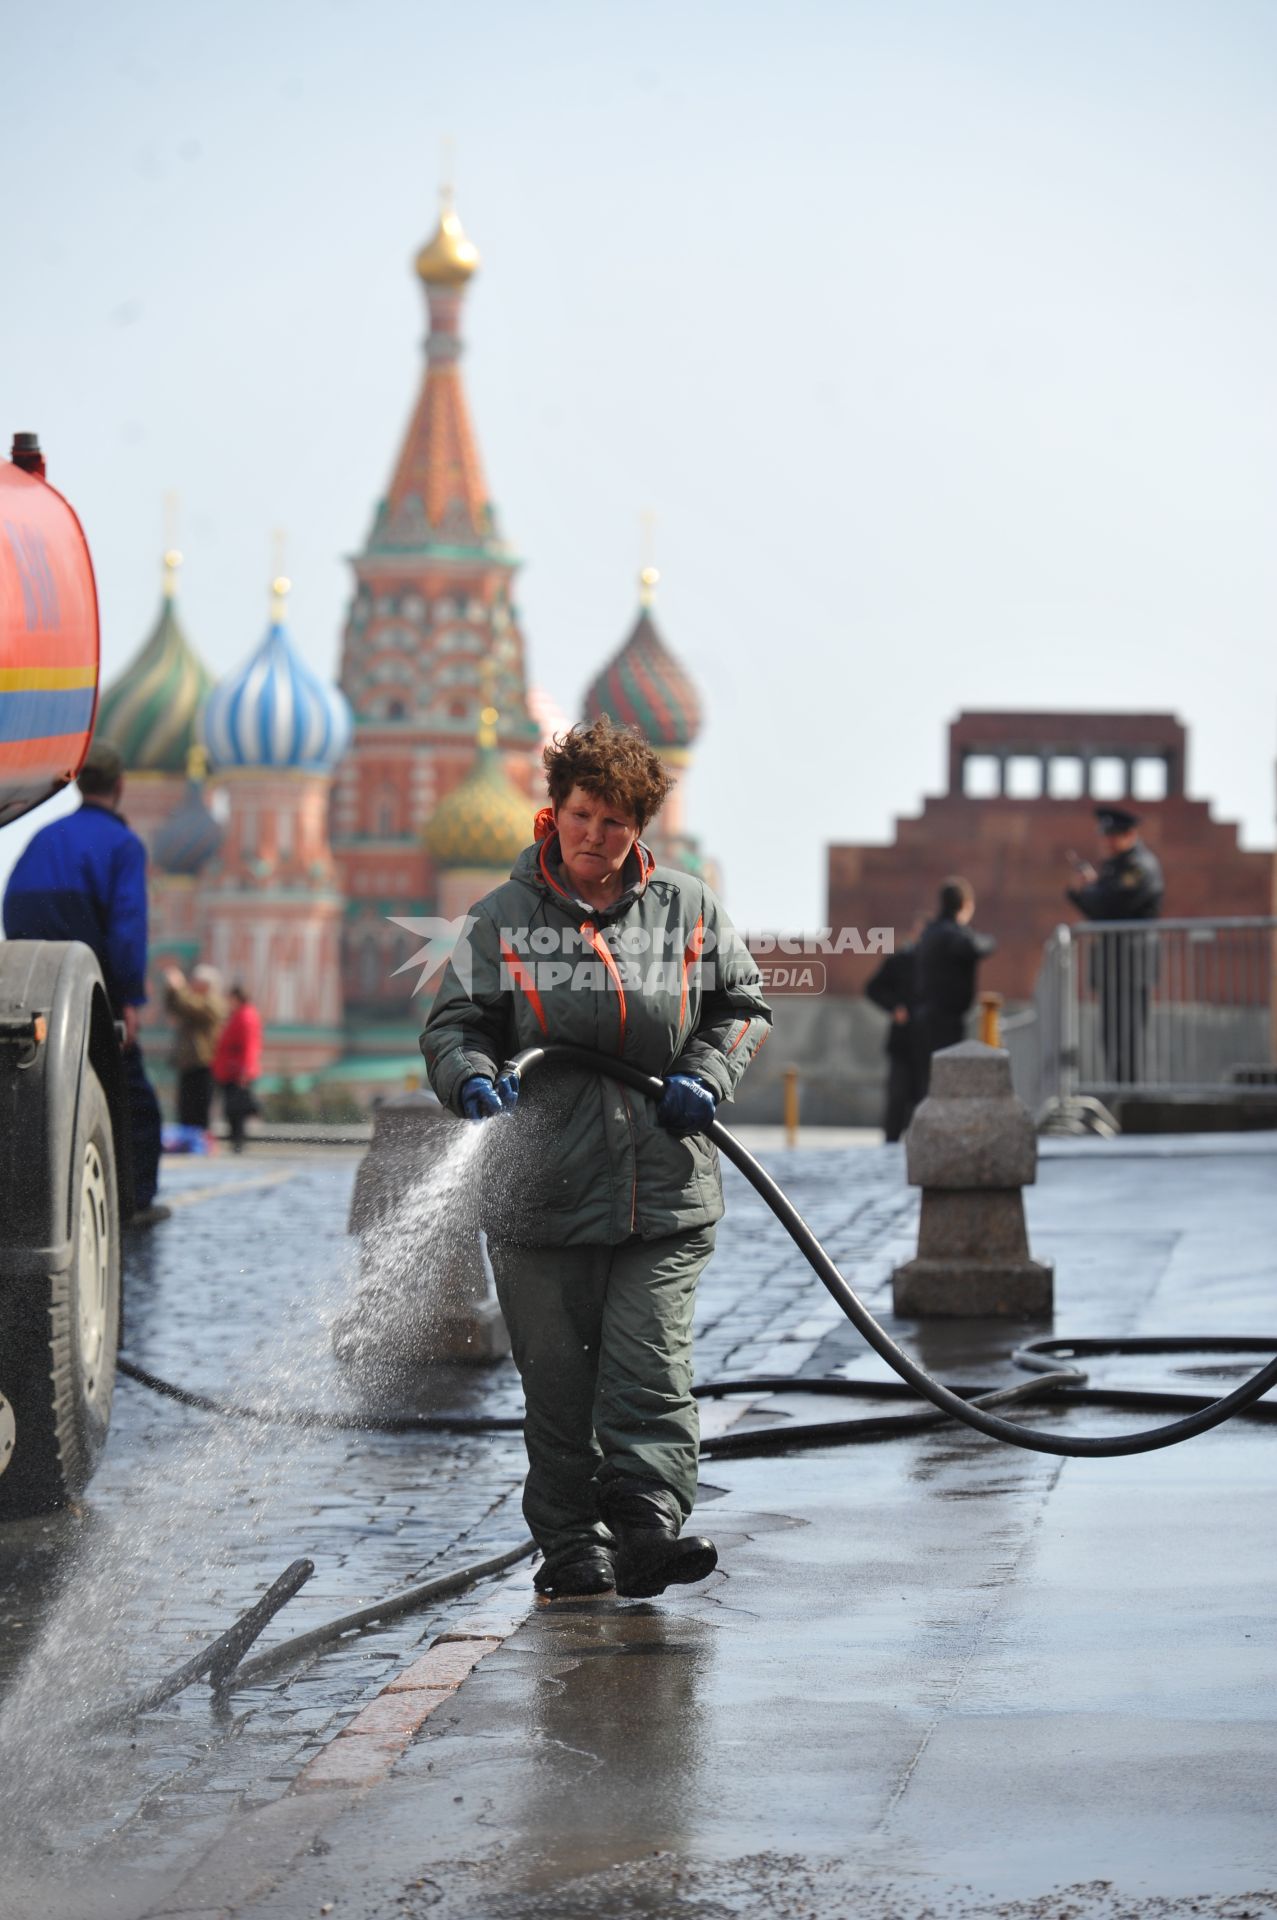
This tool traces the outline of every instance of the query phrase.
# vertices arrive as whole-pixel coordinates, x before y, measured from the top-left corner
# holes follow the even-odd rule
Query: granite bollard
[[[430,1260],[423,1260],[412,1234],[381,1234],[405,1199],[466,1124],[425,1091],[399,1094],[383,1100],[375,1109],[372,1144],[357,1170],[347,1229],[362,1239],[365,1270],[371,1260],[387,1261],[404,1270],[384,1275],[389,1284],[430,1290],[433,1298],[421,1302],[420,1324],[429,1329],[429,1352],[420,1356],[422,1362],[495,1363],[510,1354],[510,1342],[483,1253],[478,1224],[458,1205],[434,1225]]]
[[[893,1273],[893,1307],[901,1317],[1047,1317],[1053,1310],[1053,1267],[1030,1258],[1021,1189],[1036,1179],[1037,1146],[1032,1117],[1013,1092],[1008,1052],[976,1042],[964,1042],[933,1055],[929,1095],[916,1111],[905,1141],[909,1183],[923,1188],[917,1256]]]

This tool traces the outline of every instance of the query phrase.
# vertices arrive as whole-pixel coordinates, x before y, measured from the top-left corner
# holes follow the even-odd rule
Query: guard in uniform
[[[1122,1086],[1145,1078],[1149,998],[1156,979],[1156,936],[1114,931],[1093,941],[1090,980],[1099,1003],[1103,1044],[1110,1081]],[[1099,922],[1154,920],[1160,913],[1165,886],[1160,863],[1139,837],[1140,815],[1122,806],[1097,806],[1094,811],[1107,854],[1098,872],[1087,862],[1071,859],[1079,884],[1066,889],[1067,897],[1088,919]]]

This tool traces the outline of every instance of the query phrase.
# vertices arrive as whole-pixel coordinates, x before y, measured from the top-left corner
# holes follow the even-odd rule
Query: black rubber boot
[[[616,1484],[608,1489],[601,1500],[603,1516],[617,1543],[614,1555],[616,1590],[621,1597],[648,1598],[661,1594],[669,1585],[694,1583],[706,1578],[717,1566],[717,1552],[711,1540],[700,1536],[679,1537],[681,1515],[676,1498],[665,1489],[636,1482],[631,1485]]]
[[[567,1548],[541,1565],[534,1574],[534,1585],[538,1593],[549,1599],[582,1599],[614,1593],[616,1584],[612,1556],[608,1549],[601,1545],[581,1545]]]

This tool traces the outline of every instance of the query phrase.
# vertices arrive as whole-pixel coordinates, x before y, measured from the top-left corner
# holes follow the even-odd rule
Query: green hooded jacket
[[[527,1046],[559,1042],[619,1056],[649,1074],[693,1074],[727,1100],[771,1027],[757,966],[712,891],[693,875],[656,866],[647,848],[638,842],[623,873],[624,891],[608,909],[591,909],[573,894],[559,863],[557,834],[521,853],[508,880],[476,904],[445,973],[420,1040],[431,1084],[441,1101],[460,1114],[460,1088],[472,1075],[496,1076],[503,1062]],[[527,1078],[514,1114],[487,1122],[481,1224],[504,1240],[527,1245],[619,1244],[635,1234],[649,1240],[715,1221],[724,1211],[717,1151],[703,1136],[677,1137],[656,1122],[654,1102],[604,1076],[549,1062]]]

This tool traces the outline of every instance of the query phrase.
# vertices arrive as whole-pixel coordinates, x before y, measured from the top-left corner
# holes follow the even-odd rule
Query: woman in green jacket
[[[525,1517],[545,1557],[535,1581],[542,1594],[649,1596],[710,1574],[717,1562],[711,1541],[679,1536],[695,1502],[699,1430],[692,1388],[692,1322],[696,1281],[710,1256],[723,1204],[717,1152],[703,1134],[764,1040],[771,1024],[756,966],[711,890],[694,875],[658,867],[639,836],[668,793],[669,776],[642,736],[601,718],[560,738],[544,754],[550,801],[509,880],[474,906],[468,933],[450,963],[420,1040],[431,1083],[442,1102],[473,1121],[508,1115],[486,1141],[481,1215],[526,1403]],[[618,1056],[667,1083],[656,1105],[602,1074],[550,1063],[521,1089],[500,1065],[524,1047],[559,1042]]]

